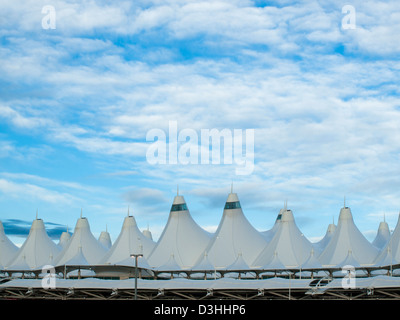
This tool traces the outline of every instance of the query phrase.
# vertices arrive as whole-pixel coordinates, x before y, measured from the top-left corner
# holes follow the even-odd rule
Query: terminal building
[[[183,196],[178,193],[173,200],[167,223],[158,241],[154,241],[149,230],[140,231],[134,217],[128,213],[123,222],[119,236],[113,244],[107,231],[101,233],[99,239],[95,238],[91,231],[88,219],[81,215],[71,236],[67,231],[62,234],[57,244],[48,237],[43,220],[36,216],[26,240],[19,249],[8,238],[0,221],[0,297],[26,297],[27,288],[35,288],[36,294],[31,297],[46,298],[48,292],[40,287],[41,280],[49,274],[43,274],[43,268],[52,268],[59,292],[53,291],[53,295],[63,298],[76,296],[71,289],[86,298],[95,297],[101,299],[108,295],[103,293],[117,289],[119,298],[132,298],[133,278],[138,284],[141,298],[154,298],[161,295],[170,298],[182,297],[203,298],[221,297],[217,292],[224,292],[225,297],[247,298],[251,295],[257,298],[270,297],[287,297],[289,286],[292,295],[309,296],[324,296],[348,298],[350,291],[345,291],[337,282],[347,276],[357,278],[357,283],[363,286],[352,288],[362,298],[374,288],[382,295],[396,299],[400,297],[400,244],[400,221],[391,236],[387,222],[380,223],[376,238],[370,243],[355,225],[350,208],[345,205],[341,208],[337,226],[333,223],[328,226],[325,235],[320,241],[313,243],[308,240],[297,226],[294,213],[286,205],[279,212],[272,229],[261,232],[254,228],[246,217],[237,194],[231,190],[227,197],[218,228],[214,233],[209,233],[196,223]]]

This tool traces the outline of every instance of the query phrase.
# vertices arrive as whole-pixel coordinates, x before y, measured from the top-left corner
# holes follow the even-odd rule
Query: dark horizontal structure
[[[376,276],[378,277],[354,278],[350,286],[345,287],[343,278],[301,279],[272,278],[264,280],[242,280],[234,279],[200,280],[177,279],[165,280],[147,280],[139,279],[138,284],[137,298],[141,300],[258,300],[355,300],[367,299],[374,300],[400,300],[400,277]],[[63,300],[128,300],[134,298],[134,279],[120,280],[105,280],[92,278],[76,280],[62,279],[56,279],[54,288],[45,288],[41,279],[16,279],[4,282],[0,286],[0,299],[40,299]]]

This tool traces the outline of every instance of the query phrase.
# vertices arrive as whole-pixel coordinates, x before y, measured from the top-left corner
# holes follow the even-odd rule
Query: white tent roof
[[[345,207],[340,210],[340,213],[337,228],[331,240],[319,257],[319,259],[324,266],[335,266],[342,262],[347,256],[350,249],[355,259],[362,265],[372,264],[378,253],[378,249],[373,246],[362,234],[356,226],[353,220],[350,208]]]
[[[377,234],[375,238],[372,243],[373,245],[379,249],[383,249],[386,245],[390,239],[390,232],[388,224],[387,225],[386,221],[382,221],[379,225]]]
[[[143,235],[144,235],[151,240],[153,240],[152,234],[150,230],[148,228],[142,231]]]
[[[200,255],[202,255],[210,240],[210,235],[195,222],[191,216],[183,196],[177,195],[174,199],[167,224],[162,233],[157,244],[148,259],[149,264],[154,267],[158,267],[166,263],[169,259],[172,254],[180,268],[190,268],[195,264]]]
[[[54,258],[59,254],[60,250],[58,246],[50,239],[47,233],[42,219],[35,219],[32,224],[30,230],[29,234],[22,246],[18,251],[13,259],[9,263],[7,267],[10,270],[19,266],[27,264],[31,269],[38,269],[44,266],[44,265],[52,263],[53,258]]]
[[[384,257],[388,252],[391,254],[391,258],[396,261],[400,261],[400,213],[398,219],[398,220],[395,228],[392,234],[390,239],[387,243],[385,247],[381,250],[380,254],[376,257],[375,262],[376,263],[382,261]]]
[[[244,261],[242,253],[239,253],[238,256],[234,262],[230,265],[226,267],[226,270],[246,270],[250,269],[248,264]]]
[[[286,210],[284,209],[280,209],[280,210],[274,224],[272,228],[266,231],[261,232],[261,234],[267,242],[271,241],[271,240],[275,234],[279,227],[280,221],[281,221],[282,213]]]
[[[318,251],[322,252],[325,248],[333,236],[334,233],[336,229],[336,225],[332,223],[333,224],[329,224],[324,237],[319,241],[315,243],[313,243],[313,245]]]
[[[3,267],[7,266],[10,261],[18,251],[18,247],[6,236],[2,222],[0,220],[0,265]]]
[[[156,268],[159,271],[176,271],[181,270],[181,268],[179,264],[177,262],[174,254],[171,254],[168,260],[162,265]]]
[[[98,240],[100,244],[104,246],[107,250],[111,248],[112,244],[110,235],[107,230],[101,232]]]
[[[203,255],[203,259],[199,261],[196,265],[191,268],[191,270],[198,271],[203,271],[207,270],[207,271],[211,270],[215,270],[215,268],[213,264],[211,262],[208,257],[208,254],[205,252]]]
[[[261,269],[274,270],[282,270],[286,269],[286,267],[281,261],[278,256],[278,252],[275,251],[273,254],[271,261],[270,261],[266,264],[262,266],[261,265]]]
[[[376,260],[374,266],[379,267],[389,266],[392,265],[397,264],[399,263],[396,258],[392,255],[392,252],[390,246],[386,246],[379,255]]]
[[[226,202],[221,221],[209,245],[207,246],[206,251],[211,262],[218,268],[225,268],[233,263],[237,258],[239,253],[242,253],[244,261],[248,264],[251,264],[261,251],[263,250],[267,243],[263,237],[249,222],[242,211],[238,197],[236,193],[230,193]],[[202,254],[199,259],[203,258]]]
[[[322,265],[316,256],[315,253],[314,249],[312,249],[310,253],[309,258],[300,266],[302,270],[303,269],[316,269],[324,267]]]
[[[67,231],[64,232],[63,231],[60,237],[58,245],[61,249],[65,248],[68,243],[69,239],[70,241],[71,236],[69,232]]]
[[[26,260],[26,256],[24,255],[22,255],[20,259],[15,263],[11,266],[7,267],[8,270],[25,271],[31,270],[36,268],[33,268],[28,264]]]
[[[72,258],[77,254],[79,248],[81,248],[82,254],[87,261],[90,265],[96,264],[103,257],[106,252],[106,250],[98,241],[93,235],[90,230],[89,222],[86,217],[82,217],[77,220],[74,232],[66,247],[62,250],[58,257],[56,258],[55,265],[64,265]]]
[[[78,247],[78,250],[74,256],[64,263],[64,265],[75,266],[85,266],[89,265],[88,261],[87,261],[82,252],[82,247]]]
[[[345,266],[349,266],[349,265],[355,268],[357,268],[361,267],[361,265],[357,259],[354,256],[352,252],[352,250],[349,250],[346,257],[342,262],[338,263],[336,267],[342,268]]]
[[[301,232],[298,228],[294,220],[293,214],[291,210],[287,210],[282,213],[281,221],[274,236],[268,244],[251,265],[258,267],[268,265],[273,258],[275,252],[279,254],[280,261],[287,267],[297,267],[306,261],[313,247],[309,241]]]
[[[136,221],[134,217],[129,215],[125,217],[119,236],[110,249],[104,256],[99,263],[102,264],[115,264],[128,258],[131,259],[130,256],[131,254],[142,253],[146,259],[155,247],[155,243],[141,232],[137,226]]]

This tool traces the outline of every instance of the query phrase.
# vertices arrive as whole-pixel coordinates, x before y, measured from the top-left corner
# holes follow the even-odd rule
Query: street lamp
[[[131,254],[130,256],[131,258],[135,258],[135,289],[134,300],[137,300],[137,286],[138,270],[137,266],[138,264],[138,259],[139,257],[143,257],[143,254]]]

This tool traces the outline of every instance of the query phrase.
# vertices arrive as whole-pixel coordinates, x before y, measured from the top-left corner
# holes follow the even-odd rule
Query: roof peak
[[[341,208],[339,216],[339,220],[348,220],[352,219],[352,215],[351,211],[349,207],[344,207],[342,208]]]
[[[228,197],[226,202],[238,202],[239,200],[237,193],[232,193],[232,192],[228,194]]]
[[[184,197],[181,195],[177,195],[174,197],[173,204],[182,204],[186,203]]]
[[[282,213],[281,220],[283,222],[295,221],[294,220],[293,212],[290,209],[287,209]]]

